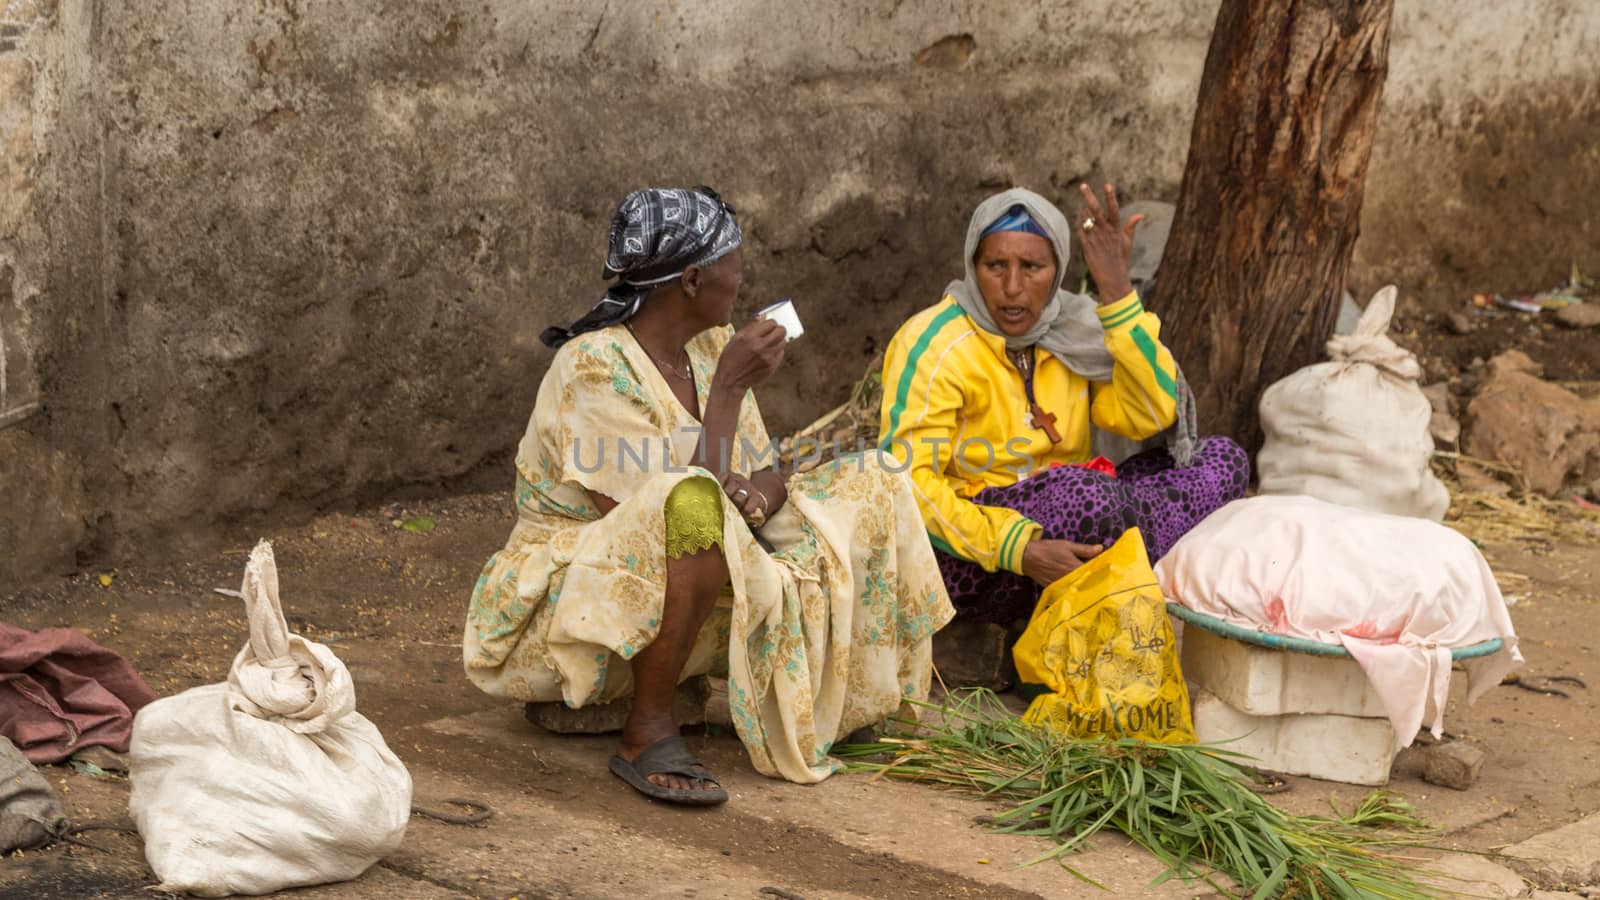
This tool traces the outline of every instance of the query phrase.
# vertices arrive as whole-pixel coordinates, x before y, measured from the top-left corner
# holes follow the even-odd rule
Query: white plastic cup
[[[803,335],[804,332],[791,298],[785,298],[756,313],[756,318],[761,319],[768,319],[775,322],[784,328],[786,333],[786,342],[794,340]]]

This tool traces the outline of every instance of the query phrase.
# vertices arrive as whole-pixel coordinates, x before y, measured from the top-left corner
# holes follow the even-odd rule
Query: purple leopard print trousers
[[[1213,436],[1198,441],[1191,466],[1177,469],[1165,449],[1144,452],[1121,463],[1116,479],[1079,466],[1054,468],[1009,486],[986,489],[972,499],[980,505],[1005,507],[1019,511],[1042,526],[1044,538],[1109,545],[1131,527],[1140,527],[1152,564],[1167,552],[1179,538],[1213,511],[1244,494],[1249,478],[1249,456],[1227,437]],[[937,551],[942,575],[960,619],[1004,624],[1030,617],[1042,590],[1027,577],[1004,571],[990,573],[974,563]]]

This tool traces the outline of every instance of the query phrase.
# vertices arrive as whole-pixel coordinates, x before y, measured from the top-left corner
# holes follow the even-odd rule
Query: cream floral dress
[[[698,426],[626,328],[618,326],[578,336],[558,352],[543,382],[516,460],[518,521],[504,548],[489,560],[474,592],[465,627],[464,660],[468,679],[491,695],[522,701],[564,701],[572,708],[628,696],[632,689],[629,659],[655,638],[662,613],[666,570],[664,505],[679,480],[710,474],[687,465],[698,442]],[[723,545],[733,585],[699,635],[683,675],[727,674],[733,721],[757,771],[803,783],[820,782],[841,767],[827,752],[840,736],[898,713],[905,698],[925,699],[931,679],[931,636],[954,615],[908,481],[893,458],[874,453],[842,459],[789,480],[789,501],[759,531],[762,544],[725,497]],[[731,458],[733,470],[746,474],[772,462],[767,433],[752,395],[745,397]],[[688,348],[702,410],[719,355],[733,331],[717,327],[693,339]],[[602,519],[585,489],[619,501]]]

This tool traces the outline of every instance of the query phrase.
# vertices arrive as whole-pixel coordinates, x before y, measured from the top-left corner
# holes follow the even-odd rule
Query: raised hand
[[[1104,185],[1104,205],[1099,201],[1086,183],[1079,186],[1085,202],[1085,211],[1073,226],[1087,266],[1099,292],[1099,302],[1103,304],[1117,302],[1133,290],[1129,276],[1129,262],[1134,232],[1145,216],[1136,213],[1123,223],[1114,185]]]

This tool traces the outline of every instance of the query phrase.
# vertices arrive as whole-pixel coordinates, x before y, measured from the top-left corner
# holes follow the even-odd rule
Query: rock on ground
[[[1503,462],[1519,469],[1532,489],[1548,495],[1558,494],[1569,480],[1578,479],[1584,484],[1600,471],[1600,400],[1587,400],[1555,384],[1544,381],[1532,374],[1537,365],[1522,352],[1511,351],[1490,362],[1490,376],[1468,406],[1469,425],[1465,440],[1466,452],[1471,456]]]
[[[1450,392],[1448,384],[1441,382],[1422,387],[1422,392],[1429,400],[1432,410],[1429,427],[1430,433],[1438,447],[1452,450],[1457,444],[1461,435],[1461,424],[1456,415],[1456,401]]]
[[[1458,740],[1432,745],[1425,755],[1423,778],[1430,783],[1459,790],[1466,790],[1475,784],[1487,756],[1481,748]]]
[[[1556,320],[1561,324],[1571,328],[1589,328],[1600,327],[1600,303],[1572,304],[1558,310],[1555,315]]]

